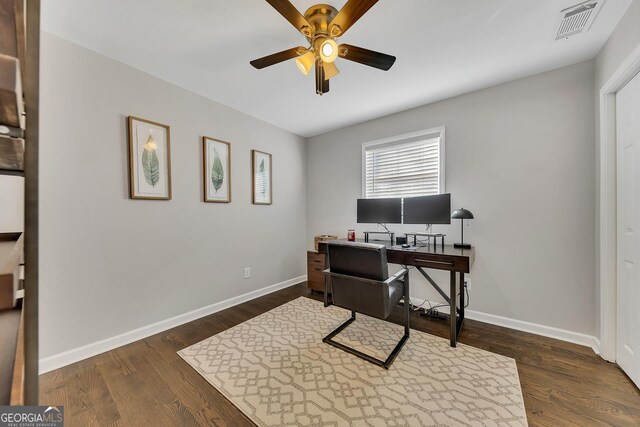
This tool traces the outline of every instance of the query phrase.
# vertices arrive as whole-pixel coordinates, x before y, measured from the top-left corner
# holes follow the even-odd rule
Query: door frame
[[[640,72],[640,43],[618,67],[599,91],[599,140],[597,146],[599,160],[595,166],[599,171],[597,187],[598,194],[597,201],[597,211],[599,219],[597,226],[596,254],[600,303],[600,314],[599,323],[600,329],[599,348],[601,357],[615,363],[617,356],[617,217],[616,122],[616,93],[636,75]]]

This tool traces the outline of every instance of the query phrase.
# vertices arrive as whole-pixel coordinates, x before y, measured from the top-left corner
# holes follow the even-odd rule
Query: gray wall
[[[465,230],[465,237],[477,247],[476,260],[470,278],[471,310],[593,335],[595,331],[594,207],[595,203],[594,146],[594,63],[590,61],[403,112],[311,138],[307,148],[307,246],[311,248],[314,234],[335,233],[343,237],[351,226],[361,233],[367,227],[356,225],[355,201],[361,194],[361,143],[444,125],[446,129],[446,191],[451,192],[453,207],[464,206],[477,216]],[[412,297],[440,300],[422,278],[412,276]],[[447,233],[448,243],[460,239],[458,222],[437,228]],[[393,226],[396,231],[417,227]]]
[[[41,203],[40,268],[40,358],[104,339],[242,294],[306,274],[305,244],[306,150],[304,139],[44,32],[42,39],[40,190]],[[128,175],[125,118],[129,114],[171,125],[173,201],[128,200]],[[202,134],[232,142],[232,204],[202,203],[201,141]],[[254,148],[273,153],[273,206],[251,205],[250,150]],[[252,279],[242,279],[244,266],[252,267]]]

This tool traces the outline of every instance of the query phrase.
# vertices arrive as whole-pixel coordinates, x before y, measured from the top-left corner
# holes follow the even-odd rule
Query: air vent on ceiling
[[[575,35],[589,30],[604,2],[604,0],[589,0],[565,9],[560,12],[560,22],[555,36],[555,40],[565,39]]]

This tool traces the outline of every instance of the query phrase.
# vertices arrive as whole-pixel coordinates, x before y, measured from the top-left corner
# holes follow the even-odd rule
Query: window
[[[444,128],[431,130],[390,139],[363,144],[363,198],[408,197],[439,194],[444,192]]]

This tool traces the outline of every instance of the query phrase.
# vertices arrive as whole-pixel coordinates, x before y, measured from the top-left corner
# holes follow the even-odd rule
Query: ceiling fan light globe
[[[320,56],[323,62],[328,63],[332,63],[337,58],[338,54],[338,47],[336,42],[332,39],[326,39],[321,43],[320,48]]]
[[[328,80],[334,77],[339,74],[339,71],[335,64],[336,63],[324,63],[323,66],[325,79]]]
[[[322,47],[322,52],[325,57],[330,57],[333,53],[333,48],[331,44],[329,43],[325,43]]]
[[[295,61],[297,66],[304,75],[308,75],[316,60],[315,56],[312,52],[308,51],[303,55],[297,57]]]

